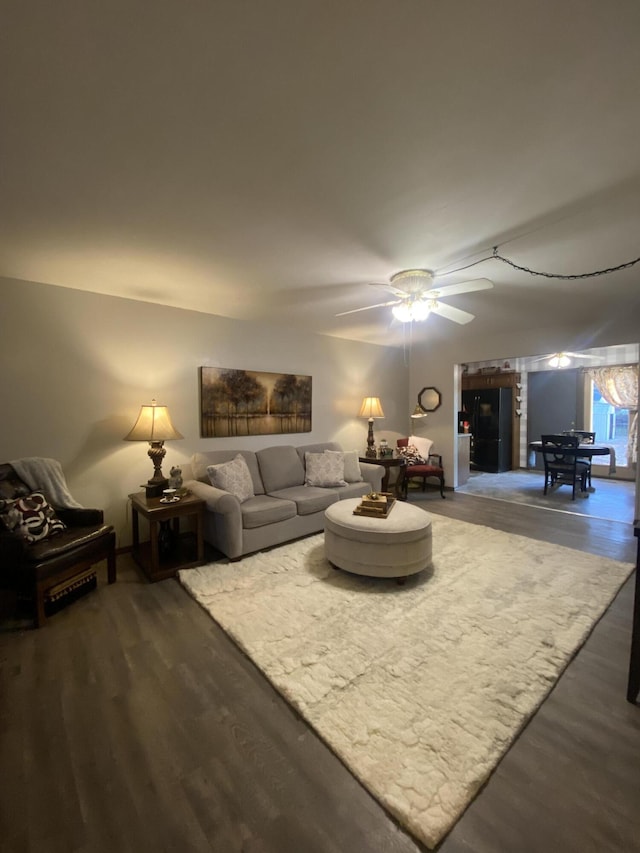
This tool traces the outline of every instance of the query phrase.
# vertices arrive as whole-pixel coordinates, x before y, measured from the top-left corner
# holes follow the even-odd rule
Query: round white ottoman
[[[432,541],[431,518],[425,511],[413,505],[396,501],[387,518],[377,518],[352,514],[354,509],[360,503],[360,499],[345,499],[332,504],[325,510],[325,555],[334,566],[349,572],[369,576],[402,578],[419,572],[431,566],[432,558]]]

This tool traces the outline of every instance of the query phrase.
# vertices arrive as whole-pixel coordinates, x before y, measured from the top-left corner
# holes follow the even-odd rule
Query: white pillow
[[[253,484],[250,472],[245,459],[240,453],[232,460],[227,462],[208,466],[207,471],[211,484],[215,487],[231,493],[241,502],[245,501],[254,496]]]
[[[415,436],[409,436],[408,444],[416,447],[421,457],[426,461],[427,461],[434,442],[427,438]]]
[[[344,478],[347,483],[363,482],[363,478],[360,466],[359,457],[359,453],[357,450],[349,451],[337,451],[327,450],[326,453],[341,456],[344,462]]]
[[[344,478],[344,461],[341,453],[334,452],[331,456],[329,453],[317,453],[305,452],[305,470],[306,468],[305,481],[306,485],[313,486],[327,487],[334,486],[345,486],[346,482]]]

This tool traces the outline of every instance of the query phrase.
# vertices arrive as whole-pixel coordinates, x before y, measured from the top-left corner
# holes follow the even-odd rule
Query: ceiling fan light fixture
[[[410,306],[404,302],[397,305],[393,306],[392,310],[392,314],[394,318],[403,323],[410,322],[412,318]]]
[[[564,353],[556,353],[549,361],[550,367],[555,368],[559,368],[568,367],[571,362],[570,358]]]
[[[405,323],[415,321],[423,321],[428,317],[431,311],[430,303],[426,300],[420,299],[402,302],[392,308],[392,315],[399,321]]]

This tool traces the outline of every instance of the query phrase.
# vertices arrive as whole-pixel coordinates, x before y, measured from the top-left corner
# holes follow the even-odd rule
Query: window
[[[596,433],[596,442],[612,445],[615,449],[617,466],[624,467],[628,466],[627,453],[629,438],[629,410],[620,408],[610,404],[605,401],[592,380],[590,380],[591,390],[592,412],[590,429]]]

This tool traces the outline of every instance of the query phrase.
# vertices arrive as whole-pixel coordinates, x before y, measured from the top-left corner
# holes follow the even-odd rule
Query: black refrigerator
[[[463,409],[469,414],[470,431],[472,435],[470,460],[472,470],[491,472],[503,472],[511,469],[512,447],[512,388],[492,388],[480,390],[469,390],[461,392]]]

